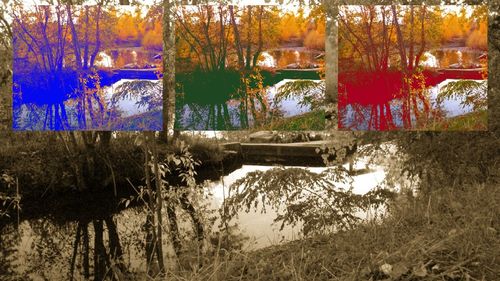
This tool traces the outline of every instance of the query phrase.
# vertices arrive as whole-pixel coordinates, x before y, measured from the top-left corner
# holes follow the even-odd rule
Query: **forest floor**
[[[320,235],[250,252],[233,252],[223,255],[217,255],[205,266],[198,270],[177,271],[168,273],[178,280],[498,280],[500,272],[500,191],[497,186],[478,185],[464,189],[454,188],[437,190],[425,198],[403,195],[391,205],[387,216],[379,218],[377,223],[372,222],[363,224],[354,229],[326,235]]]

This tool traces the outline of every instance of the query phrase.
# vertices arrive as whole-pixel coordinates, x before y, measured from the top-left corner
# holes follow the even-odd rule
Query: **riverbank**
[[[480,111],[468,113],[466,114],[454,117],[433,123],[426,127],[421,130],[432,130],[439,131],[443,130],[456,131],[484,131],[488,130],[487,123],[488,125],[488,112],[485,110],[480,110]]]
[[[290,131],[305,131],[309,130],[316,131],[320,131],[325,129],[325,112],[321,110],[317,110],[294,116],[285,118],[281,118],[264,125],[258,129],[265,130]]]
[[[500,273],[498,262],[500,255],[500,218],[494,214],[500,213],[500,191],[497,186],[487,186],[478,185],[437,190],[426,197],[415,197],[408,195],[401,195],[397,201],[391,205],[389,215],[380,219],[379,223],[366,223],[348,231],[325,235],[320,235],[262,249],[248,253],[238,251],[223,255],[217,255],[205,266],[198,271],[173,271],[166,274],[178,280],[496,280]]]
[[[137,188],[144,184],[143,150],[134,144],[135,134],[121,134],[113,138],[107,151],[96,151],[97,157],[93,167],[97,173],[92,185],[86,190],[78,190],[71,162],[72,158],[68,155],[63,143],[54,135],[47,133],[26,133],[17,137],[15,142],[10,143],[5,139],[0,152],[3,161],[0,165],[0,192],[10,197],[20,196],[21,220],[49,215],[60,215],[62,220],[68,220],[82,216],[91,218],[118,212],[124,208],[119,203],[121,199],[137,195]],[[226,155],[214,141],[193,137],[181,136],[179,140],[188,144],[195,160],[202,163],[195,168],[197,172],[195,178],[198,183],[208,180],[218,180],[220,176],[227,174],[241,166],[241,161],[232,155]],[[176,153],[176,146],[158,143],[159,156],[164,157],[169,153]],[[2,179],[3,175],[11,176],[15,183],[9,185]],[[179,184],[176,176],[172,175],[169,181],[172,185]],[[16,208],[11,208],[8,213],[13,217],[17,216]],[[0,219],[0,226],[3,220],[8,223],[8,218],[4,217]],[[5,201],[0,197],[0,204]]]

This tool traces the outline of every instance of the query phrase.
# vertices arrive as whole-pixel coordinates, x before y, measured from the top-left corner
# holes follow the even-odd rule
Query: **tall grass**
[[[388,213],[377,222],[369,221],[353,230],[308,238],[247,253],[235,251],[222,256],[216,254],[200,269],[182,270],[178,269],[167,272],[167,279],[172,280],[318,280],[498,280],[500,273],[500,191],[497,186],[476,185],[465,188],[441,189],[421,198],[403,194],[392,204]]]

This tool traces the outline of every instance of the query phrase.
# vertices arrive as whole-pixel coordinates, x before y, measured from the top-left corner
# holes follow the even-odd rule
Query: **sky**
[[[38,0],[23,0],[23,10],[28,11],[33,9],[33,7],[40,5],[47,5],[48,1]],[[118,14],[125,13],[127,12],[131,14],[135,13],[137,5],[117,5],[113,6],[116,10]],[[145,3],[141,5],[141,14],[144,18],[149,10],[149,6],[155,1],[149,0],[143,1]],[[85,5],[97,5],[95,0],[85,1]],[[5,17],[10,23],[12,19],[10,15],[6,13]],[[74,11],[77,13],[78,15],[78,11]]]
[[[273,3],[268,3],[267,4],[265,0],[242,0],[238,1],[233,1],[234,4],[238,6],[255,5],[260,5],[275,6],[280,7],[280,12],[284,13],[283,14],[291,12],[297,14],[300,7],[300,6],[295,4],[287,4],[281,5]],[[305,5],[301,7],[303,10],[303,14],[306,18],[308,16],[310,11],[309,7]],[[197,6],[189,5],[185,5],[188,7],[195,7]],[[212,4],[215,5],[215,2]],[[219,5],[219,3],[216,4]]]
[[[240,6],[251,5],[267,5],[280,6],[284,12],[290,12],[295,13],[299,10],[298,1],[296,0],[281,0],[287,2],[293,2],[297,4],[289,4],[281,5],[277,2],[280,0],[235,0],[233,1],[228,1],[226,2]],[[22,0],[23,4],[26,6],[44,5],[51,4],[52,0]],[[139,3],[142,5],[152,5],[156,3],[161,2],[160,0],[130,0]],[[131,13],[135,12],[135,5],[122,5],[120,10],[127,11]],[[86,0],[84,5],[96,5],[98,1],[96,0]],[[305,15],[309,14],[309,8],[306,6],[302,6]],[[218,4],[223,1],[209,1],[213,4]],[[143,14],[146,14],[147,9],[143,8]],[[113,0],[114,2],[118,2],[118,0]]]
[[[465,7],[467,12],[467,16],[469,16],[472,14],[474,6],[472,5],[440,5],[440,7],[445,14],[452,13],[459,13],[463,7]],[[350,9],[348,10],[357,11],[355,10],[359,11],[359,9],[360,5],[343,5],[346,6]],[[432,6],[427,6],[430,7],[434,7]],[[381,5],[377,5],[375,6],[379,6]]]
[[[442,7],[444,13],[458,13],[461,11],[462,7],[466,7],[467,17],[470,17],[473,11],[473,6],[467,5],[461,6],[463,5],[444,5],[440,6]]]
[[[470,5],[438,5],[441,9],[443,14],[455,13],[459,13],[464,6],[465,8],[467,17],[471,17],[473,10],[476,6]],[[343,5],[342,8],[347,8],[347,10],[353,12],[360,11],[360,5]],[[381,15],[378,15],[378,20],[382,21]],[[437,5],[430,5],[426,7],[434,7]],[[380,7],[383,5],[375,5],[375,7]]]

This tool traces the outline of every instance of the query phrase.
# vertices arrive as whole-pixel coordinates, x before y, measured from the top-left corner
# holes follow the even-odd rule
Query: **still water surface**
[[[133,272],[144,272],[146,267],[145,244],[146,234],[144,230],[145,214],[143,207],[128,208],[117,215],[103,217],[105,228],[99,233],[95,232],[96,221],[68,221],[63,223],[54,221],[48,216],[42,218],[22,221],[17,229],[14,225],[9,225],[0,230],[0,273],[25,279],[38,280],[67,280],[70,275],[72,263],[76,265],[73,273],[76,280],[80,280],[84,278],[83,264],[82,242],[76,243],[77,231],[83,224],[88,232],[88,239],[90,246],[90,261],[95,250],[96,237],[102,237],[104,245],[108,245],[111,240],[120,244],[123,251],[124,261],[128,269]],[[247,213],[242,210],[234,222],[238,223],[241,233],[250,238],[245,242],[244,249],[251,250],[273,245],[300,238],[300,225],[293,227],[287,226],[281,232],[278,225],[273,224],[276,213],[269,208],[266,213],[251,211]],[[207,199],[208,209],[217,210],[222,204],[227,193],[228,186],[252,171],[264,171],[274,168],[270,166],[255,166],[246,165],[217,181],[206,183],[205,190],[207,195],[211,194]],[[382,168],[374,168],[371,172],[354,177],[353,192],[357,194],[364,194],[378,185],[384,179],[385,174]],[[168,262],[173,253],[167,234],[163,240]],[[180,225],[182,233],[191,232],[189,223],[185,222]],[[318,174],[327,168],[305,168]],[[370,213],[359,213],[360,218],[367,218]],[[364,168],[364,164],[360,163],[357,168]],[[115,228],[117,235],[112,235]],[[78,253],[74,258],[75,248]],[[172,265],[171,261],[166,263]]]

